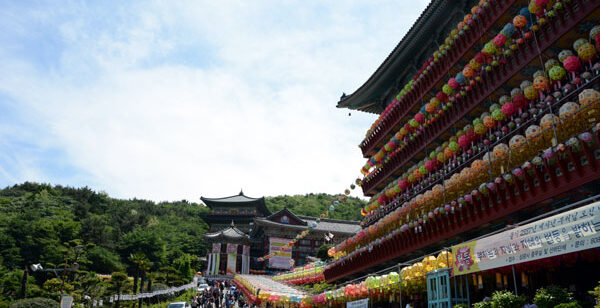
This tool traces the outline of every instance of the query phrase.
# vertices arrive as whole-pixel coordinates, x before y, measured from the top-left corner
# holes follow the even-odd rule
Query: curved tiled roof
[[[433,35],[438,29],[440,24],[444,24],[448,18],[448,12],[458,5],[463,6],[465,1],[451,0],[432,0],[420,16],[407,33],[383,62],[364,84],[358,88],[355,92],[349,95],[342,96],[337,104],[337,108],[346,108],[375,113],[381,113],[385,107],[385,104],[379,104],[382,94],[392,87],[398,76],[406,71],[406,67],[410,67],[409,63],[414,57],[418,53],[416,49],[422,48],[432,39]]]
[[[201,197],[202,202],[207,205],[211,209],[216,206],[232,205],[239,206],[255,206],[266,216],[272,215],[266,206],[264,199],[264,197],[256,198],[249,197],[245,195],[242,190],[238,195],[235,195],[227,197],[217,198],[213,198]]]
[[[216,232],[210,233],[206,233],[204,236],[205,239],[212,242],[218,242],[241,243],[250,243],[250,237],[242,231],[236,228],[232,223],[231,227]]]
[[[330,232],[336,234],[340,234],[351,235],[357,233],[361,229],[360,222],[356,221],[351,221],[328,219],[320,219],[320,221],[314,229],[314,231],[321,232]],[[277,222],[269,220],[265,218],[255,218],[254,221],[256,225],[265,226],[286,228],[287,229],[303,230],[307,230],[309,226],[286,224]],[[313,217],[305,216],[297,216],[302,220],[309,224],[316,222],[317,218]]]

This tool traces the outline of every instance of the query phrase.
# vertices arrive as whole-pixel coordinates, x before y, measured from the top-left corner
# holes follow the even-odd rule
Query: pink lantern
[[[425,119],[423,114],[419,112],[420,113],[415,114],[414,118],[417,122],[421,124],[423,123]]]
[[[503,46],[505,43],[507,39],[507,37],[503,34],[500,33],[495,37],[493,41],[495,45],[499,46]]]
[[[459,145],[463,148],[464,151],[468,147],[470,142],[469,138],[465,135],[458,137],[458,141]]]
[[[457,89],[459,85],[457,81],[456,82],[455,78],[450,78],[448,81],[448,85],[454,89]]]
[[[572,73],[575,73],[581,70],[582,65],[578,57],[572,55],[564,59],[563,64],[564,68],[568,71]]]
[[[510,102],[508,102],[504,104],[501,109],[502,111],[506,116],[506,117],[510,117],[515,111],[514,104]]]

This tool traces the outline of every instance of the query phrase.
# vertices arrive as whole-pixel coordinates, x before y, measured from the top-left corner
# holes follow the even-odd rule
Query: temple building
[[[205,234],[204,237],[209,244],[210,250],[206,257],[208,261],[206,275],[211,276],[233,277],[236,274],[248,274],[250,269],[250,251],[251,241],[248,235],[238,229],[232,221],[230,227],[214,232]]]
[[[392,269],[403,283],[386,289],[378,298],[430,303],[428,307],[451,307],[456,304],[474,302],[490,296],[493,288],[531,296],[541,287],[558,283],[583,298],[600,280],[600,220],[593,213],[600,209],[600,176],[600,67],[597,55],[600,49],[600,1],[584,0],[559,1],[519,0],[435,0],[430,3],[408,32],[366,82],[350,95],[342,95],[337,107],[380,114],[359,145],[366,162],[364,166],[355,166],[364,174],[358,181],[365,195],[371,198],[363,212],[362,230],[329,251],[335,260],[324,268],[326,282],[340,284],[381,270]],[[338,304],[347,300],[367,297],[374,292],[357,291],[339,300],[314,296],[315,304]],[[452,296],[447,279],[443,299],[437,292],[442,275],[453,282]],[[468,291],[457,296],[455,290]]]
[[[244,195],[243,190],[237,195],[220,198],[211,198],[201,197],[201,201],[211,210],[208,214],[204,214],[200,217],[210,226],[209,233],[230,227],[232,220],[238,229],[244,232],[249,232],[254,218],[259,217],[265,217],[272,214],[266,207],[264,197],[254,198]]]
[[[210,227],[209,232],[204,235],[205,240],[210,243],[207,258],[208,265],[206,275],[230,278],[235,274],[246,274],[251,271],[265,273],[289,269],[295,265],[304,265],[309,257],[316,257],[319,247],[327,243],[336,244],[355,234],[360,228],[359,222],[296,215],[286,208],[276,213],[271,213],[266,206],[264,197],[258,198],[250,198],[241,192],[237,195],[221,198],[200,198],[211,209],[210,213],[200,216]],[[302,239],[288,251],[281,253],[267,261],[261,262],[257,259],[285,246],[301,232],[310,229],[309,235]]]
[[[290,258],[294,260],[294,264],[300,266],[306,264],[309,256],[315,257],[319,248],[324,244],[337,244],[358,232],[361,229],[358,221],[354,221],[338,220],[325,218],[319,219],[313,217],[296,215],[286,208],[267,217],[258,217],[254,219],[254,228],[250,235],[255,243],[254,247],[258,254],[265,255],[269,253],[272,246],[277,244],[284,244],[293,238],[302,231],[309,230],[311,226],[315,226],[306,237],[298,241],[287,258],[279,256],[269,262],[265,262],[264,267],[272,269],[288,269],[294,266],[289,263]]]

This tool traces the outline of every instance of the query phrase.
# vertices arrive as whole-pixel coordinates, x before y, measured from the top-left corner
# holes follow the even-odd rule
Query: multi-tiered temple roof
[[[243,190],[237,195],[220,198],[211,198],[201,197],[202,202],[211,209],[209,213],[202,215],[202,219],[211,226],[211,231],[215,231],[229,227],[232,220],[238,228],[246,233],[250,230],[250,225],[255,217],[265,217],[272,214],[265,205],[264,197],[254,198],[244,195]]]

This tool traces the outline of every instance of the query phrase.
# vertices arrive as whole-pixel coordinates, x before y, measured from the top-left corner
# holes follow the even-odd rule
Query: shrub
[[[555,306],[554,308],[582,308],[582,306],[577,302],[570,302],[568,303],[562,303]]]
[[[549,286],[547,287],[538,289],[534,297],[534,303],[540,308],[553,308],[558,305],[564,303],[568,303],[574,300],[573,299],[572,295],[567,289],[557,286]]]
[[[600,283],[599,281],[599,285],[594,288],[594,290],[590,291],[589,290],[589,294],[593,295],[595,299],[597,304],[596,304],[595,308],[600,308]]]
[[[492,308],[491,301],[488,301],[484,300],[484,301],[476,303],[473,304],[473,307],[476,308]]]
[[[521,296],[518,296],[513,293],[509,291],[497,291],[493,293],[491,301],[491,308],[521,308],[526,302],[525,298]]]
[[[466,304],[462,303],[460,304],[454,305],[453,308],[468,308],[470,307]]]
[[[27,298],[29,299],[24,299],[13,302],[9,307],[12,308],[59,308],[59,303],[53,300],[45,298]]]

